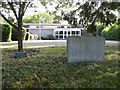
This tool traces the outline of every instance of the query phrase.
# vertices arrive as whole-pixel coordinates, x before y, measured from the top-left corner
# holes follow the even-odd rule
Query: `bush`
[[[96,26],[93,24],[91,24],[87,26],[87,31],[88,33],[92,33],[96,32]]]
[[[26,32],[26,36],[25,40],[30,40],[30,32]]]
[[[99,25],[95,28],[98,29],[96,31],[96,35],[101,36],[102,36],[102,30],[106,27],[103,25]]]
[[[116,24],[113,25],[108,27],[107,26],[104,30],[103,28],[102,35],[103,36],[108,40],[118,40],[119,42],[120,38],[120,25]]]
[[[11,41],[12,29],[12,27],[8,24],[3,24],[1,25],[2,29],[1,27],[2,33],[2,41],[7,42],[7,41]]]
[[[14,41],[18,41],[18,37],[19,35],[18,30],[17,30],[13,28],[12,33],[12,40]],[[25,40],[26,36],[26,29],[24,27],[22,30],[23,35],[22,40]]]
[[[22,40],[25,40],[27,31],[26,30],[25,28],[22,29],[22,33],[23,35]]]
[[[30,40],[34,40],[34,35],[32,34],[30,34]]]
[[[34,35],[34,39],[37,40],[39,39],[37,38],[39,38],[37,34],[32,34]]]
[[[49,35],[46,37],[41,37],[42,40],[54,40],[55,39],[53,35]]]
[[[91,35],[96,36],[96,25],[92,24],[91,24],[87,26],[87,33]]]

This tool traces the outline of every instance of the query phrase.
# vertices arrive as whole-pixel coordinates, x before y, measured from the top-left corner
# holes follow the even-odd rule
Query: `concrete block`
[[[15,55],[16,58],[22,58],[27,56],[27,53],[25,52],[16,52]]]
[[[88,61],[103,61],[104,59],[105,42],[105,38],[104,37],[100,37],[86,36],[80,36],[82,37],[78,36],[70,36],[69,38],[68,36],[67,43],[67,56],[68,62],[73,62]]]

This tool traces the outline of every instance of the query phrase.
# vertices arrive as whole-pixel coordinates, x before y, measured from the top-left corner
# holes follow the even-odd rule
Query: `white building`
[[[24,24],[25,27],[28,31],[29,32],[32,34],[37,34],[40,40],[42,36],[43,37],[47,37],[48,35],[52,35],[56,38],[54,39],[65,39],[69,36],[81,36],[81,31],[85,29],[83,28],[71,28],[70,29],[70,25],[66,24],[68,25],[64,24]],[[67,28],[68,26],[69,28]]]

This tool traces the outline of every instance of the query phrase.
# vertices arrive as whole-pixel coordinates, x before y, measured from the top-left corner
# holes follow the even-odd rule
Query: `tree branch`
[[[19,6],[18,17],[19,19],[21,16],[21,2],[19,2]]]
[[[6,21],[12,26],[17,29],[18,27],[12,23],[0,12],[0,14],[5,21]]]
[[[9,5],[15,16],[18,21],[18,17],[17,14],[13,5],[13,2],[8,2]]]
[[[23,18],[24,12],[25,14],[24,10],[26,3],[27,2],[23,2],[21,6],[22,6],[21,9],[21,15]]]
[[[24,7],[24,10],[22,14],[23,17],[25,13],[27,9],[27,8],[31,2],[27,2],[29,3],[25,6],[27,7]]]

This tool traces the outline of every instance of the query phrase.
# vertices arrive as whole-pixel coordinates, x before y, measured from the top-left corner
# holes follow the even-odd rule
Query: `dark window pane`
[[[63,34],[63,31],[60,31],[59,34]]]
[[[58,38],[58,36],[54,36],[57,38]]]
[[[66,30],[64,33],[65,34],[67,34]]]
[[[59,38],[63,38],[63,36],[59,36]]]
[[[75,34],[75,31],[72,31],[72,34]]]
[[[77,31],[76,30],[76,34],[79,34],[81,32]]]
[[[70,35],[70,31],[68,31],[68,35]]]
[[[58,34],[58,31],[55,31],[55,34]]]

